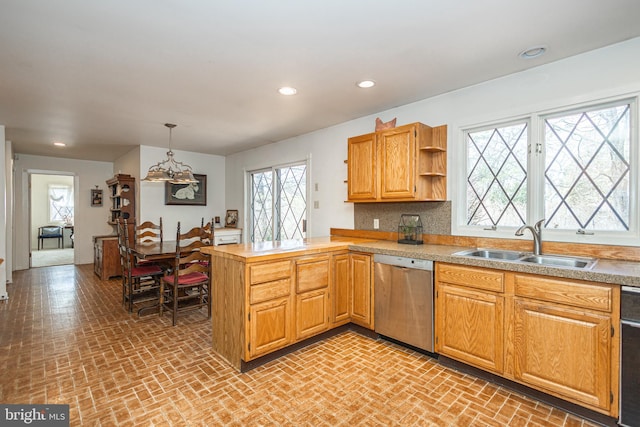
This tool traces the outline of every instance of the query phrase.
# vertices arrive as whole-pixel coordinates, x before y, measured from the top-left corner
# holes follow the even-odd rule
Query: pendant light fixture
[[[150,167],[146,176],[142,181],[153,182],[163,182],[167,181],[174,184],[181,184],[196,183],[198,182],[193,175],[191,166],[175,160],[174,158],[174,154],[171,148],[172,134],[172,130],[177,126],[174,124],[167,123],[163,125],[169,129],[169,151],[166,153],[168,158]]]

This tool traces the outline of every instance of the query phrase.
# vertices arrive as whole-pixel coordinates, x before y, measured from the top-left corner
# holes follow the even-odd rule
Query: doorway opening
[[[74,216],[75,212],[74,201],[74,175],[30,173],[30,267],[39,267],[74,264]]]

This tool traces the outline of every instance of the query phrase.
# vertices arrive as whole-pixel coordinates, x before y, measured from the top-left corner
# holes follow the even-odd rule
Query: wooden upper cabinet
[[[380,149],[380,173],[381,184],[380,199],[397,199],[414,198],[416,193],[415,174],[417,156],[416,155],[416,138],[415,129],[416,125],[410,125],[396,128],[378,133],[377,137]]]
[[[414,123],[395,128],[350,138],[348,142],[348,201],[356,202],[439,201],[446,200],[446,161],[447,125],[433,128],[420,123]]]
[[[348,141],[348,199],[353,201],[360,200],[375,200],[377,197],[377,177],[376,168],[377,148],[375,135],[374,133],[351,138]]]

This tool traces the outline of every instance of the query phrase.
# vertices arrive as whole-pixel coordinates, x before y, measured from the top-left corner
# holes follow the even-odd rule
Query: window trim
[[[600,109],[627,103],[630,105],[630,149],[629,160],[631,164],[630,175],[630,197],[629,204],[630,214],[628,231],[606,231],[598,232],[593,235],[585,234],[577,234],[577,231],[544,229],[542,240],[573,243],[612,244],[623,246],[637,246],[640,235],[640,149],[639,130],[640,126],[639,105],[640,92],[633,92],[612,97],[590,100],[535,110],[525,114],[521,114],[457,126],[455,134],[459,142],[455,151],[451,151],[450,158],[464,159],[464,167],[458,168],[451,181],[454,196],[452,207],[452,235],[458,235],[491,238],[505,238],[518,239],[515,235],[516,227],[499,226],[494,230],[479,226],[466,225],[466,206],[467,162],[468,156],[466,136],[467,132],[497,127],[524,120],[529,120],[529,143],[527,165],[528,200],[540,200],[544,189],[544,179],[533,179],[544,175],[545,153],[544,135],[545,119],[561,115]],[[544,217],[544,205],[537,206],[527,203],[527,223],[531,225]],[[542,153],[537,156],[530,155],[532,147],[538,141],[542,141]],[[530,240],[526,235],[519,239]]]

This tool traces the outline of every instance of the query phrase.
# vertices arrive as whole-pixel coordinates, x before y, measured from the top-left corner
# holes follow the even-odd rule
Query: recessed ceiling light
[[[298,92],[297,91],[295,88],[291,87],[282,87],[278,89],[278,91],[279,93],[286,96],[294,95]]]
[[[357,86],[361,88],[370,88],[376,85],[375,81],[371,80],[364,80],[357,83]]]
[[[547,49],[546,46],[537,46],[531,47],[519,53],[519,57],[523,58],[524,59],[530,59],[538,57],[542,55],[546,52]]]
[[[66,145],[65,143],[61,142],[54,142],[53,145],[60,147],[65,147]]]

